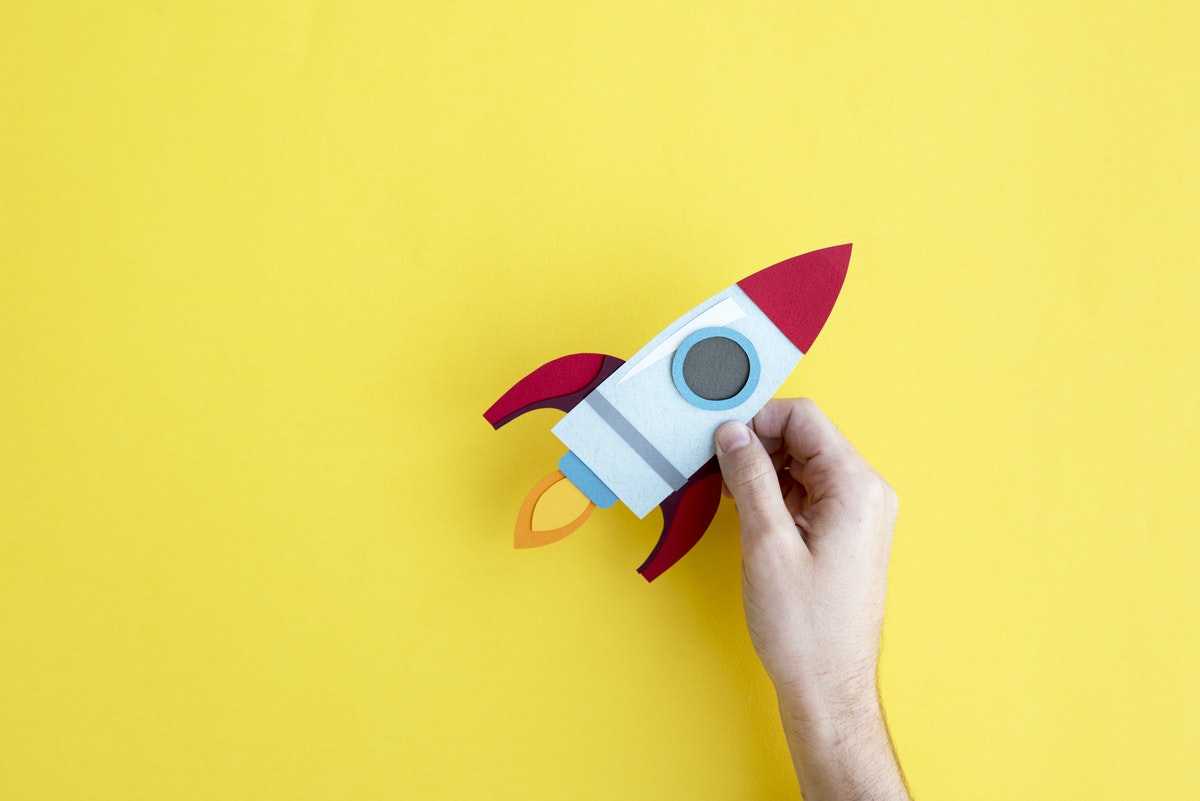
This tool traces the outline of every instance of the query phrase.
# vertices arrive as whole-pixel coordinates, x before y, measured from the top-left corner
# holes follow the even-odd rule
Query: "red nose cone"
[[[848,267],[852,245],[847,244],[814,251],[794,257],[766,268],[740,281],[738,285],[802,353],[806,353],[823,327],[835,303],[844,281]]]

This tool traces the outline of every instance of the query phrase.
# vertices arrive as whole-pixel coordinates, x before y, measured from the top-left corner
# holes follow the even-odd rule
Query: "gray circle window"
[[[759,362],[756,352],[749,340],[741,333],[729,328],[706,328],[692,333],[681,344],[673,359],[672,372],[674,382],[678,390],[689,403],[700,408],[718,410],[734,408],[744,402],[753,392],[758,382]]]

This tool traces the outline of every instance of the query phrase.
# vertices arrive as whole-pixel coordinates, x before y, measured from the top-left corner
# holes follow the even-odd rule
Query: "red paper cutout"
[[[568,412],[625,362],[621,359],[603,354],[581,353],[560,357],[539,367],[520,380],[493,404],[483,415],[495,430],[524,413],[535,409],[553,408]]]
[[[803,254],[776,264],[742,279],[737,283],[755,305],[803,354],[807,352],[829,317],[844,282],[853,246],[845,244]],[[485,412],[484,417],[496,429],[532,409],[555,408],[568,413],[625,363],[619,358],[589,352],[560,357],[539,367],[520,380]],[[663,529],[653,551],[637,571],[651,582],[685,556],[701,539],[720,505],[721,477],[715,457],[694,473],[680,489],[662,501]],[[532,531],[532,514],[539,498],[562,477],[558,471],[540,482],[528,496],[518,518],[515,539],[516,547],[528,547],[558,540],[576,530],[591,514],[593,503],[569,524],[547,531]]]
[[[643,564],[638,568],[638,572],[650,583],[690,551],[703,535],[714,517],[720,503],[722,480],[717,459],[714,457],[702,467],[678,490],[660,504],[663,514],[663,529],[655,548]]]
[[[840,292],[848,269],[852,245],[846,244],[810,252],[784,261],[753,274],[739,281],[738,285],[802,353],[806,353],[826,322]]]

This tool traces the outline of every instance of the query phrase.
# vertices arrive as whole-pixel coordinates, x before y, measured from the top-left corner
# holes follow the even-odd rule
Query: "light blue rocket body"
[[[559,464],[564,474],[599,506],[606,507],[618,499],[642,519],[714,456],[714,435],[720,425],[732,419],[747,423],[785,381],[803,355],[736,283],[681,317],[640,350],[556,424],[552,431],[570,451]],[[728,402],[707,402],[690,394],[679,378],[676,356],[688,347],[690,339],[711,334],[739,341],[751,362],[751,375],[742,392]]]

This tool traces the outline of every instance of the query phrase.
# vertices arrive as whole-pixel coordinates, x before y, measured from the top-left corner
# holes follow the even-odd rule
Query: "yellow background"
[[[854,241],[850,277],[825,332],[783,390],[816,398],[901,494],[882,667],[884,696],[901,761],[918,798],[1189,798],[1200,794],[1200,492],[1200,327],[1199,20],[1193,3],[837,4],[467,4],[11,2],[0,16],[0,791],[2,799],[773,798],[795,793],[770,689],[751,652],[741,619],[736,516],[728,501],[699,548],[650,587],[634,571],[656,540],[659,521],[612,508],[564,542],[532,552],[510,550],[515,509],[562,450],[548,431],[557,413],[533,413],[495,434],[480,414],[512,381],[549,357],[589,349],[626,357],[681,313],[749,272],[808,249]]]

